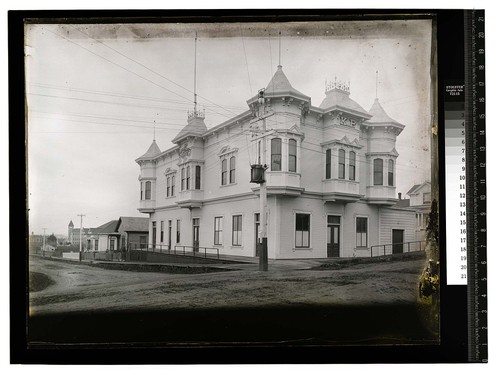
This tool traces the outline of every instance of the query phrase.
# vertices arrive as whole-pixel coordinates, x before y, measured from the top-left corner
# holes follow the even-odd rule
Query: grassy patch
[[[41,291],[54,284],[55,283],[51,278],[46,275],[42,273],[36,272],[30,272],[29,275],[29,291],[32,292],[36,292]]]

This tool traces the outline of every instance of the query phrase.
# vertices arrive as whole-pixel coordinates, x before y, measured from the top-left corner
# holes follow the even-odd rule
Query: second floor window
[[[338,172],[338,178],[341,179],[345,179],[345,151],[342,149],[340,149],[339,152]]]
[[[185,168],[182,168],[181,171],[181,191],[184,191],[185,189]]]
[[[186,190],[190,190],[190,168],[189,165],[186,169]]]
[[[140,200],[142,201],[144,198],[144,184],[142,181],[140,184]]]
[[[173,175],[171,179],[171,196],[174,196],[175,194],[175,179],[176,175]]]
[[[391,158],[389,161],[388,159],[388,185],[390,186],[394,186],[394,162]]]
[[[282,157],[281,152],[282,140],[279,138],[275,138],[271,140],[271,171],[281,171],[281,159]]]
[[[145,184],[145,200],[151,200],[151,181],[146,181]]]
[[[199,190],[200,188],[201,190],[201,166],[195,166],[195,189]]]
[[[227,159],[223,159],[221,165],[222,172],[221,175],[221,185],[226,185],[227,183]]]
[[[229,178],[229,182],[230,184],[235,183],[235,158],[233,155],[230,159]]]
[[[379,158],[378,159],[374,159],[374,185],[383,185],[383,160]]]
[[[297,170],[297,141],[293,139],[289,139],[289,166],[288,171],[291,172],[296,172]]]
[[[170,197],[171,195],[171,178],[169,177],[167,177],[167,197]]]
[[[356,171],[356,153],[353,151],[352,150],[349,154],[349,180],[355,181]]]
[[[331,177],[331,149],[327,149],[326,152],[326,176],[325,174],[326,179],[330,179]]]

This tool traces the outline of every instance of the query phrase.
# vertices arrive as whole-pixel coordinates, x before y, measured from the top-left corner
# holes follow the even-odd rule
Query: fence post
[[[386,254],[386,245],[383,245],[384,257]]]
[[[410,242],[408,242],[408,254],[410,251]]]

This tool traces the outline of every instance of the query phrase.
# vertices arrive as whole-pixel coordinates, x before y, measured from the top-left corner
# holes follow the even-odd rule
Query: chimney
[[[401,200],[402,193],[400,191],[398,194],[398,199]]]

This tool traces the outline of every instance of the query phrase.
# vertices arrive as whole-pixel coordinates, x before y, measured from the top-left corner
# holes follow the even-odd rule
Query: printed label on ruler
[[[446,179],[446,247],[447,285],[467,285],[467,245],[466,222],[466,175],[465,114],[465,96],[463,84],[446,85],[445,101],[444,105],[445,111],[445,157]]]

